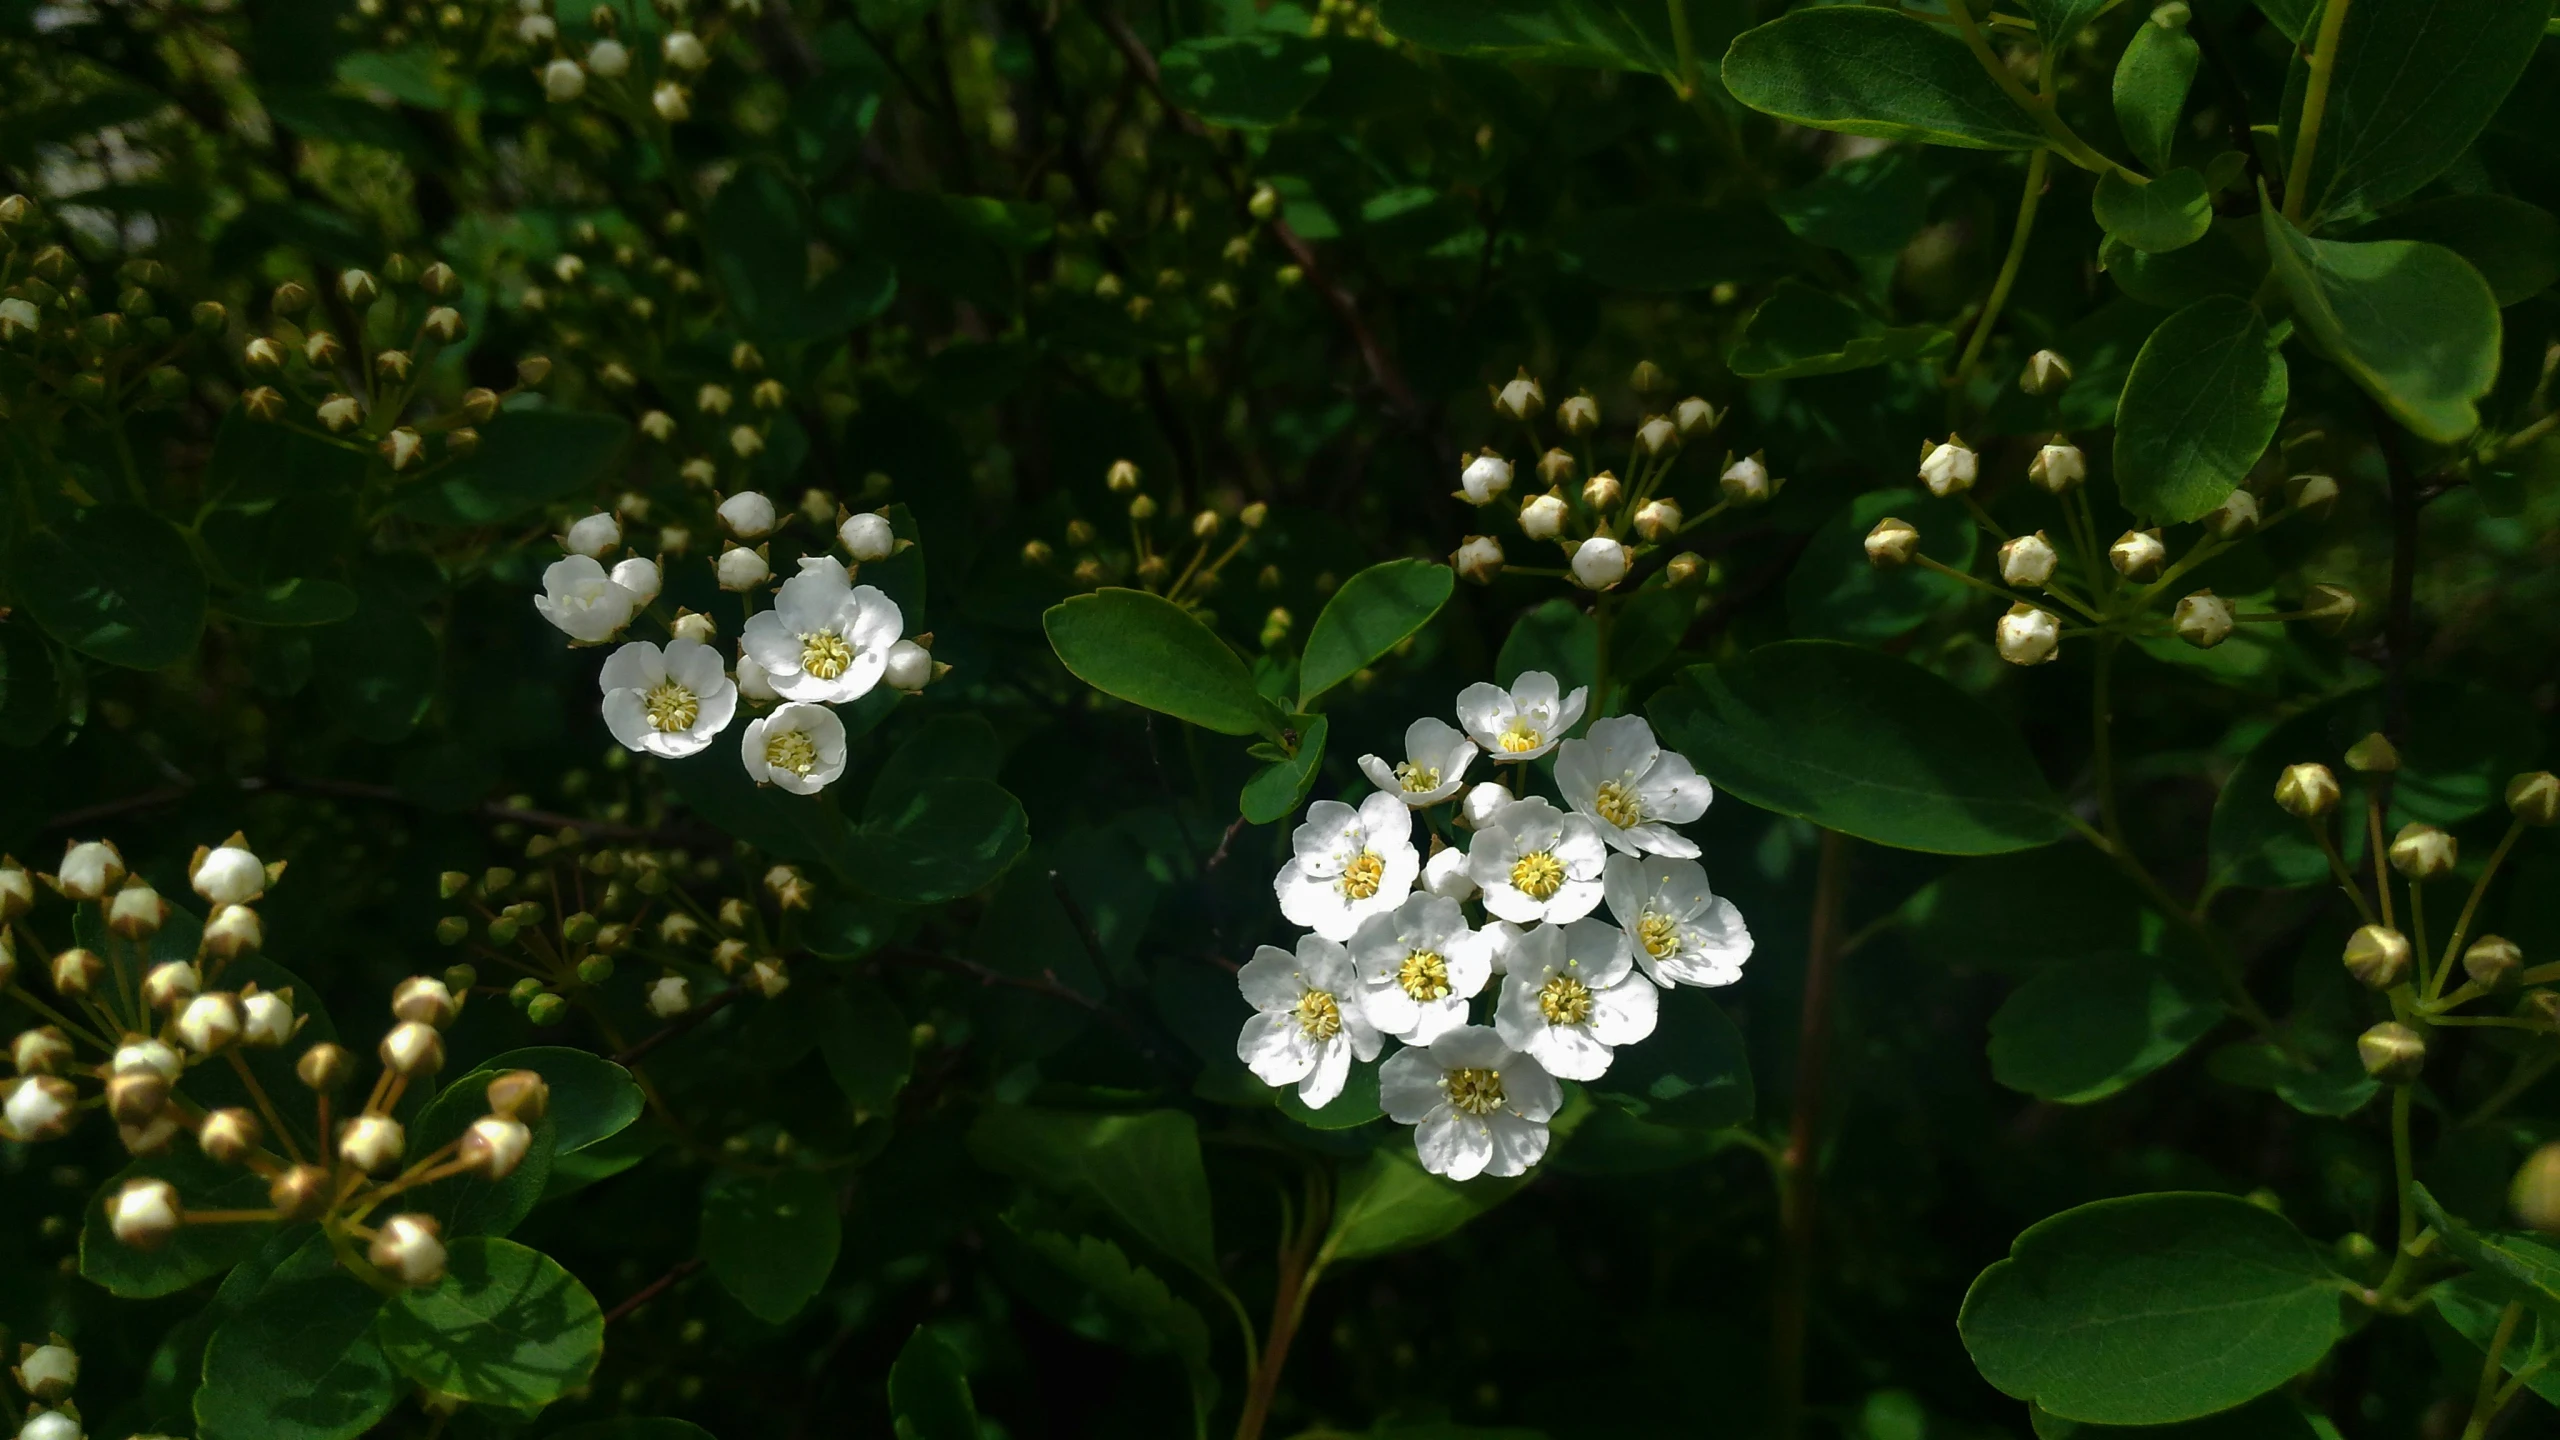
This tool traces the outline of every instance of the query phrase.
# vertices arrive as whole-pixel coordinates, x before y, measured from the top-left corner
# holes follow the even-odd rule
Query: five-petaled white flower
[[[1511,1048],[1491,1028],[1468,1025],[1443,1036],[1428,1046],[1402,1049],[1382,1063],[1380,1074],[1381,1103],[1391,1120],[1416,1126],[1416,1153],[1426,1170],[1460,1182],[1486,1174],[1501,1177],[1521,1175],[1544,1155],[1549,1141],[1548,1122],[1562,1104],[1560,1086],[1534,1059]]]
[[[1462,788],[1464,772],[1479,752],[1476,742],[1438,719],[1425,718],[1414,721],[1404,734],[1406,759],[1392,765],[1376,754],[1364,755],[1358,761],[1363,772],[1381,791],[1397,795],[1408,806],[1421,807],[1437,804],[1453,797]]]
[[[1636,1043],[1652,1033],[1658,1014],[1659,990],[1636,970],[1628,937],[1607,923],[1592,918],[1567,925],[1547,925],[1528,932],[1511,948],[1495,1014],[1495,1027],[1504,1043],[1530,1056],[1555,1077],[1585,1081],[1599,1078],[1609,1066],[1615,1046]]]
[[[1642,717],[1625,716],[1594,721],[1586,739],[1565,742],[1558,751],[1555,772],[1558,787],[1572,809],[1591,819],[1603,839],[1620,853],[1695,857],[1698,845],[1671,827],[1701,818],[1713,797],[1712,787],[1682,755],[1662,749]]]
[[[874,586],[853,586],[843,564],[829,556],[804,557],[800,572],[781,586],[774,608],[748,619],[743,632],[743,648],[761,666],[772,689],[786,699],[829,704],[847,704],[867,694],[882,678],[890,649],[899,640],[904,620],[896,604]]]
[[[796,794],[813,795],[844,774],[848,742],[841,719],[823,705],[796,702],[782,705],[769,715],[751,721],[745,730],[741,754],[748,775],[759,784],[770,783]]]
[[[544,593],[533,601],[542,616],[573,639],[583,643],[601,643],[627,627],[639,602],[635,594],[614,582],[597,559],[584,555],[573,555],[547,566],[543,576]]]
[[[663,650],[652,642],[626,642],[607,659],[600,673],[604,718],[614,737],[628,749],[679,759],[705,749],[733,718],[739,697],[715,650],[699,641],[675,638]]]
[[[1363,1014],[1376,1029],[1412,1045],[1425,1045],[1468,1022],[1468,1001],[1483,989],[1491,974],[1490,941],[1468,926],[1458,901],[1419,891],[1391,912],[1369,917],[1353,934],[1348,947],[1359,985],[1358,1000]]]
[[[1411,838],[1413,815],[1396,796],[1382,792],[1369,795],[1357,809],[1338,801],[1316,801],[1291,837],[1294,856],[1276,876],[1275,889],[1284,917],[1333,941],[1347,941],[1363,920],[1398,907],[1413,889],[1422,864]]]
[[[1247,1021],[1238,1039],[1237,1055],[1266,1085],[1297,1085],[1300,1100],[1310,1108],[1323,1108],[1342,1092],[1352,1061],[1374,1059],[1383,1044],[1381,1035],[1360,1010],[1352,994],[1355,979],[1351,962],[1340,944],[1315,934],[1300,938],[1294,954],[1266,944],[1238,972],[1239,989],[1259,1013]]]
[[[1588,689],[1579,687],[1560,699],[1557,679],[1547,672],[1531,671],[1520,674],[1509,689],[1483,682],[1471,684],[1458,696],[1457,715],[1467,734],[1496,762],[1518,762],[1534,759],[1549,752],[1582,717]]]
[[[1601,903],[1603,872],[1608,851],[1592,822],[1584,816],[1561,812],[1543,798],[1530,797],[1501,808],[1491,826],[1476,830],[1468,849],[1470,878],[1481,888],[1486,909],[1495,917],[1521,924],[1570,922],[1588,915]]]
[[[1731,900],[1712,894],[1704,868],[1694,861],[1678,858],[1611,856],[1603,881],[1608,907],[1632,943],[1633,959],[1655,983],[1721,986],[1737,982],[1754,945],[1741,913]]]

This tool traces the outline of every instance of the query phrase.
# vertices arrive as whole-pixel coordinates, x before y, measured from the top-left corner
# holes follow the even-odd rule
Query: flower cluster
[[[1408,727],[1402,760],[1363,755],[1360,768],[1379,787],[1359,803],[1313,803],[1274,885],[1284,917],[1311,930],[1290,950],[1264,945],[1239,973],[1240,990],[1257,1011],[1239,1036],[1238,1055],[1268,1085],[1295,1085],[1303,1103],[1321,1109],[1343,1092],[1352,1064],[1376,1059],[1389,1037],[1404,1044],[1379,1069],[1381,1102],[1390,1119],[1416,1127],[1416,1149],[1426,1169],[1457,1179],[1520,1174],[1544,1154],[1562,1080],[1599,1080],[1619,1047],[1643,1041],[1656,1027],[1659,986],[1734,984],[1753,944],[1738,908],[1711,890],[1695,844],[1676,828],[1703,817],[1713,790],[1684,757],[1661,747],[1642,717],[1598,718],[1576,739],[1588,696],[1533,670],[1507,688],[1478,682],[1457,697],[1458,728],[1428,717]],[[1550,754],[1562,805],[1525,792],[1534,761]],[[1500,779],[1465,780],[1478,758],[1503,769]],[[1427,857],[1414,840],[1417,815],[1430,839]]]
[[[18,1363],[9,1372],[30,1403],[15,1432],[19,1440],[83,1440],[80,1408],[70,1398],[80,1373],[80,1357],[69,1341],[56,1332],[43,1345],[21,1344]],[[157,1440],[154,1436],[137,1440]]]
[[[840,514],[835,537],[856,563],[851,568],[828,553],[804,556],[796,574],[776,587],[772,607],[749,615],[732,670],[709,642],[716,632],[710,616],[682,610],[668,623],[669,642],[626,641],[609,656],[600,673],[603,715],[616,740],[634,752],[679,759],[702,751],[730,725],[742,702],[760,712],[745,725],[740,757],[750,778],[799,794],[814,794],[844,774],[847,732],[832,707],[858,702],[883,682],[898,691],[917,692],[944,671],[929,655],[930,635],[906,638],[900,607],[878,588],[854,583],[859,564],[888,558],[907,546],[884,513]],[[616,516],[597,512],[574,522],[559,539],[568,556],[547,567],[535,609],[578,644],[600,644],[620,636],[658,597],[663,577],[658,559],[622,554],[624,540]],[[742,490],[721,501],[718,517],[732,539],[713,563],[720,585],[752,602],[772,581],[765,541],[788,523],[766,495]]]
[[[1026,542],[1021,559],[1032,570],[1055,572],[1082,590],[1129,583],[1196,609],[1221,586],[1226,568],[1245,551],[1268,518],[1268,505],[1257,501],[1229,513],[1209,506],[1183,511],[1178,493],[1162,500],[1142,489],[1140,467],[1125,458],[1113,461],[1105,473],[1106,488],[1114,496],[1127,496],[1128,548],[1121,548],[1081,516],[1067,522],[1062,535],[1069,557],[1041,538]],[[1278,587],[1279,570],[1266,564],[1256,578],[1265,590]]]

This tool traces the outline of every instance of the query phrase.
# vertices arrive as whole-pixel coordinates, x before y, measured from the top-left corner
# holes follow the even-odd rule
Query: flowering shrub
[[[1823,5],[1734,0],[720,0],[148,5],[0,0],[0,1214],[0,1437],[237,1440],[1146,1436],[1396,1440],[2527,1437],[2560,1401],[2560,783],[2550,772],[2560,313],[2550,7],[2510,0]]]

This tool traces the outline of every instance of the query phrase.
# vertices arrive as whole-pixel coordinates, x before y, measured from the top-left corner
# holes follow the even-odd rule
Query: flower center
[[[688,731],[696,722],[699,711],[699,699],[693,691],[671,679],[665,679],[644,694],[644,708],[647,721],[653,729],[662,732]]]
[[[1550,1025],[1574,1025],[1584,1023],[1590,1016],[1593,1006],[1592,996],[1588,987],[1580,981],[1568,976],[1554,976],[1543,985],[1538,994],[1538,1004],[1541,1012]]]
[[[1636,936],[1647,952],[1658,959],[1676,953],[1680,945],[1679,925],[1672,917],[1648,911],[1639,920],[1636,926]]]
[[[1437,788],[1441,782],[1440,769],[1409,760],[1395,766],[1395,772],[1402,790],[1408,793],[1424,793]]]
[[[1532,899],[1543,902],[1553,897],[1565,881],[1564,867],[1552,852],[1541,850],[1522,855],[1513,865],[1510,878],[1514,887]]]
[[[1310,1039],[1321,1042],[1331,1039],[1341,1031],[1342,1021],[1338,1003],[1330,993],[1311,989],[1302,994],[1294,1012],[1303,1031]]]
[[[1515,716],[1498,737],[1500,746],[1506,753],[1521,754],[1537,749],[1544,743],[1545,736],[1525,716]]]
[[[769,735],[765,747],[767,765],[805,778],[815,769],[819,759],[817,748],[805,731],[790,730]]]
[[[1397,971],[1396,982],[1408,996],[1418,1002],[1436,1001],[1449,995],[1451,990],[1445,957],[1434,951],[1414,950],[1402,961]]]
[[[802,668],[805,673],[820,680],[832,680],[844,673],[852,664],[853,652],[843,637],[832,631],[823,630],[802,636],[803,645]]]
[[[1643,823],[1645,816],[1639,796],[1633,787],[1621,781],[1602,782],[1597,791],[1595,805],[1599,817],[1621,830]]]
[[[1384,867],[1383,860],[1372,851],[1362,850],[1346,867],[1339,883],[1341,892],[1347,901],[1364,901],[1376,895],[1382,883]]]
[[[1443,1082],[1452,1108],[1467,1114],[1481,1116],[1502,1108],[1506,1101],[1499,1070],[1469,1067],[1448,1071]]]

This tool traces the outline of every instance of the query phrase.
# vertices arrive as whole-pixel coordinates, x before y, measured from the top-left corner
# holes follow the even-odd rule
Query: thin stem
[[[1816,1152],[1830,1028],[1830,1012],[1844,916],[1849,863],[1849,838],[1837,832],[1823,831],[1818,857],[1799,1039],[1793,1112],[1788,1143],[1778,1162],[1782,1183],[1782,1250],[1773,1315],[1772,1372],[1775,1440],[1795,1440],[1803,1423],[1806,1335],[1812,1274],[1816,1186]]]
[[[2282,214],[2287,221],[2300,222],[2308,197],[2312,167],[2335,67],[2340,37],[2351,0],[2328,0],[2323,9],[2296,133],[2295,151],[2286,180]]]
[[[1969,377],[1988,340],[2018,276],[2032,234],[2041,196],[2047,181],[2051,150],[2039,149],[2031,156],[2011,242],[1984,307],[1950,378],[1953,385],[1962,386]],[[1950,0],[1951,7],[1957,14],[1963,14],[1963,0]],[[1968,26],[1968,36],[1979,35]]]
[[[2440,992],[2462,950],[2480,906],[2493,879],[2522,833],[2525,824],[2520,819],[2512,821],[2471,890],[2448,939],[2434,985],[2428,992],[2428,999],[2434,1000]]]
[[[1594,609],[1596,643],[1593,691],[1589,712],[1594,721],[1609,716],[1610,655],[1614,626],[1613,595],[1603,591],[1595,600]]]
[[[2049,99],[2030,93],[1990,47],[1965,0],[1947,0],[1947,9],[1957,25],[1963,41],[1995,83],[2052,138],[2053,145],[2075,164],[2098,173],[2123,168],[2093,150],[2062,121]]]
[[[234,1047],[225,1050],[225,1056],[236,1075],[252,1097],[260,1114],[290,1161],[297,1165],[303,1163],[303,1156],[290,1130],[284,1123],[266,1090],[245,1062],[238,1049]]]
[[[2461,1121],[2462,1128],[2474,1128],[2492,1119],[2510,1103],[2524,1094],[2549,1073],[2555,1065],[2560,1065],[2560,1050],[2546,1048],[2543,1052],[2523,1061],[2501,1088]]]
[[[2407,887],[2411,930],[2410,939],[2416,962],[2420,969],[2421,992],[2431,998],[2441,986],[2441,977],[2430,970],[2432,955],[2428,940],[2423,900],[2423,885],[2413,880]]]
[[[2513,1301],[2505,1306],[2486,1354],[2472,1408],[2461,1440],[2483,1440],[2503,1398],[2500,1388],[2504,1354],[2525,1314],[2522,1301]]]
[[[2320,817],[2304,817],[2306,826],[2328,863],[2333,875],[2352,901],[2365,924],[2376,923],[2375,913],[2350,869],[2346,864],[2329,832],[2325,819]]]
[[[2405,1084],[2392,1087],[2391,1130],[2397,1202],[2397,1231],[2399,1252],[2408,1254],[2417,1236],[2417,1217],[2413,1201],[2414,1171],[2410,1134],[2412,1087]]]
[[[2125,844],[2116,790],[2112,746],[2112,703],[2111,686],[2112,666],[2121,638],[2111,634],[2100,637],[2093,679],[2092,704],[2093,763],[2102,826],[2109,839],[2121,849]]]
[[[2396,928],[2389,875],[2383,838],[2382,800],[2379,785],[2369,792],[2367,808],[2368,843],[2382,925],[2387,928]]]

